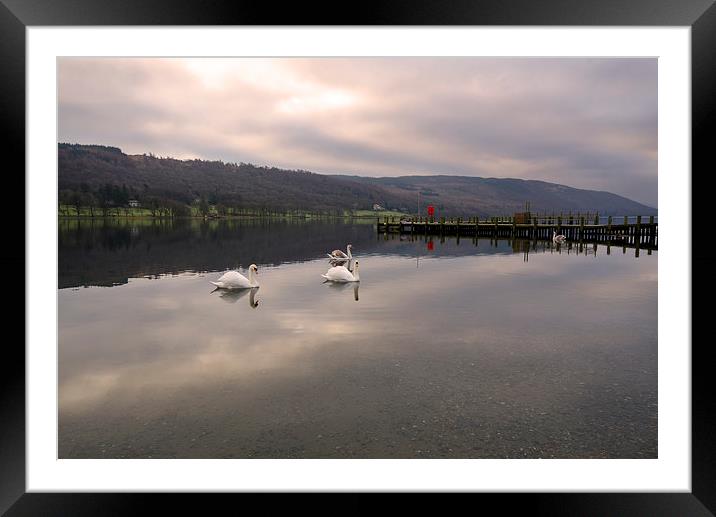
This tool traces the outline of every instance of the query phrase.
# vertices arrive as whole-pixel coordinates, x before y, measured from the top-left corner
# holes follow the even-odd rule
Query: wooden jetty
[[[460,218],[441,218],[437,220],[426,218],[418,218],[407,220],[385,217],[383,221],[378,218],[377,229],[378,233],[393,233],[417,235],[464,236],[499,238],[511,238],[541,240],[551,240],[555,231],[559,234],[565,235],[568,241],[620,244],[657,250],[658,225],[653,216],[646,217],[638,216],[615,218],[609,216],[606,222],[602,222],[597,214],[593,218],[569,216],[556,216],[532,217],[525,219],[510,217],[497,217],[482,219],[476,217],[464,220]]]

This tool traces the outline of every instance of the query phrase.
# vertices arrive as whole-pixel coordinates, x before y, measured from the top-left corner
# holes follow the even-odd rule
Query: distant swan
[[[553,242],[558,243],[564,243],[567,239],[565,235],[558,235],[557,236],[556,231],[553,230]]]
[[[347,260],[352,258],[351,249],[353,245],[349,244],[347,246],[347,253],[345,253],[341,250],[336,249],[331,252],[327,254],[329,258],[334,259],[345,259]]]
[[[359,266],[357,260],[354,264],[353,272],[349,271],[345,266],[336,266],[329,269],[326,274],[321,275],[327,280],[334,282],[359,282]]]
[[[248,279],[237,271],[229,271],[225,273],[215,282],[209,282],[219,288],[226,289],[237,289],[258,288],[259,284],[254,275],[258,275],[258,270],[256,264],[252,264],[249,268],[249,277]]]

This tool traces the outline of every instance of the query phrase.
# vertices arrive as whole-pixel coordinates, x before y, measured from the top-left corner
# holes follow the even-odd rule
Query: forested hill
[[[656,209],[618,195],[603,191],[585,190],[543,181],[506,178],[489,178],[440,175],[442,176],[411,176],[376,178],[362,177],[350,177],[361,183],[382,188],[389,194],[411,192],[414,199],[420,191],[421,205],[432,204],[438,207],[449,204],[451,212],[464,213],[473,213],[490,215],[523,211],[526,201],[530,202],[531,209],[537,211],[597,211],[605,215],[657,215]]]
[[[286,170],[252,165],[199,160],[179,160],[148,155],[128,155],[114,147],[59,143],[58,150],[59,189],[61,200],[80,195],[93,202],[106,198],[110,189],[145,203],[150,199],[188,205],[201,199],[228,207],[341,213],[345,210],[371,209],[374,204],[405,212],[416,212],[419,196],[422,207],[432,203],[442,216],[482,216],[508,214],[522,209],[528,200],[533,210],[597,210],[604,214],[656,214],[656,210],[614,194],[572,188],[547,182],[453,176],[408,176],[396,178],[375,178],[318,174],[301,170]]]

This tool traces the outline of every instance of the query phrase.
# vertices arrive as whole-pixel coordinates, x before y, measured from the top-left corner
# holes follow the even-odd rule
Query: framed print
[[[3,105],[7,152],[17,159],[11,192],[24,192],[24,225],[10,221],[12,240],[4,254],[14,280],[24,271],[24,345],[12,342],[3,379],[2,509],[13,515],[59,512],[96,513],[113,503],[129,510],[145,503],[139,492],[459,492],[530,493],[509,501],[547,514],[557,504],[571,514],[634,513],[708,515],[716,509],[709,346],[691,328],[707,302],[692,301],[691,275],[699,274],[698,293],[710,289],[711,244],[691,245],[706,220],[706,189],[691,184],[712,161],[707,129],[713,129],[716,11],[711,2],[565,6],[491,3],[389,7],[368,5],[352,20],[324,17],[319,26],[309,11],[274,13],[257,6],[195,3],[114,6],[95,2],[4,2],[2,7]]]

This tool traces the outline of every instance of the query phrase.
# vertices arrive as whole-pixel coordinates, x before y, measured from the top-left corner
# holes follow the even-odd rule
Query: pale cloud
[[[202,59],[138,58],[66,58],[59,61],[59,140],[64,142],[95,143],[121,147],[126,153],[152,153],[166,157],[215,159],[312,170],[320,173],[383,176],[418,174],[451,174],[548,180],[582,188],[606,190],[655,206],[657,202],[657,60],[649,58],[270,58]]]

